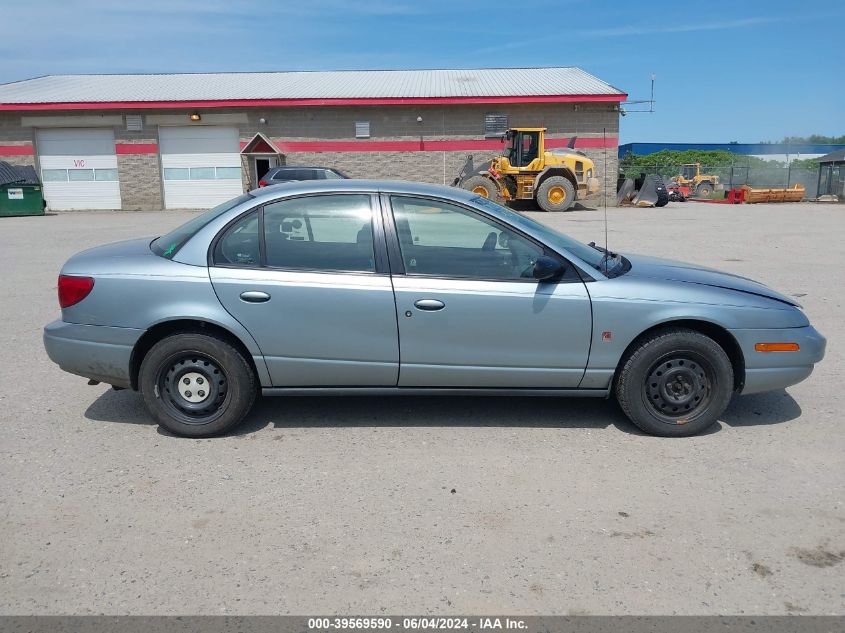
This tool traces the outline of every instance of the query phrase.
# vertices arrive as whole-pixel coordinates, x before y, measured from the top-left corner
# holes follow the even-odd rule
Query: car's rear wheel
[[[727,407],[733,392],[733,369],[729,358],[721,346],[712,339],[696,331],[672,327],[642,339],[624,359],[616,381],[616,396],[623,410],[633,423],[647,433],[664,436],[689,436],[699,433],[714,424]]]
[[[239,424],[250,410],[256,396],[256,382],[254,372],[240,351],[228,342],[213,335],[187,332],[166,337],[152,347],[141,364],[139,375],[139,387],[148,409],[160,424],[175,434],[191,437],[203,437],[221,434]]]

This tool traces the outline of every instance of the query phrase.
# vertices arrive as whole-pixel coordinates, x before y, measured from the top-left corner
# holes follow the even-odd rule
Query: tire
[[[694,435],[713,425],[724,411],[732,397],[734,381],[733,369],[729,358],[720,345],[705,335],[688,329],[672,328],[655,333],[640,340],[623,360],[616,380],[615,393],[620,406],[631,421],[646,433],[668,437],[681,437]]]
[[[536,193],[536,200],[538,205],[543,211],[550,212],[560,212],[568,210],[575,201],[575,189],[571,182],[566,178],[562,176],[550,176],[541,183]]]
[[[701,183],[697,186],[696,191],[696,197],[708,197],[714,190],[713,186],[709,183]]]
[[[191,332],[184,332],[168,336],[154,345],[143,359],[139,374],[139,387],[146,405],[158,423],[177,435],[188,437],[207,437],[222,434],[239,424],[251,409],[257,390],[255,374],[241,352],[224,339],[214,335]]]
[[[473,192],[483,197],[498,203],[501,203],[502,198],[496,185],[491,179],[481,175],[477,175],[469,178],[461,184],[462,188]]]

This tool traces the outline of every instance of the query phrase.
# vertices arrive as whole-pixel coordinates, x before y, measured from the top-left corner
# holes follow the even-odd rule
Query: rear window
[[[151,244],[151,249],[154,254],[171,260],[182,246],[192,237],[209,223],[224,213],[253,198],[253,196],[247,193],[219,205],[194,218],[167,234],[156,238]]]

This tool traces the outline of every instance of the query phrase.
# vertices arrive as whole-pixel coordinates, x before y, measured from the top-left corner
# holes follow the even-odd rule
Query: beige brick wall
[[[162,188],[159,156],[155,154],[117,154],[117,160],[122,206],[123,210],[157,210],[163,208]]]

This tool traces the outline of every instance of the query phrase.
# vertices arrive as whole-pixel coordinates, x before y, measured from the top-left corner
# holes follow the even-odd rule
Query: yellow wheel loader
[[[487,170],[476,170],[471,155],[460,174],[452,184],[498,202],[513,200],[534,200],[543,211],[567,211],[576,200],[581,200],[599,191],[599,182],[595,175],[595,164],[582,152],[574,149],[575,140],[574,136],[566,148],[545,150],[545,128],[511,128],[504,135],[505,146],[503,155],[493,158]]]
[[[689,188],[689,194],[700,197],[708,197],[714,190],[723,190],[724,186],[719,183],[718,175],[701,174],[701,163],[681,164],[681,174],[673,177],[671,180],[680,186]]]

